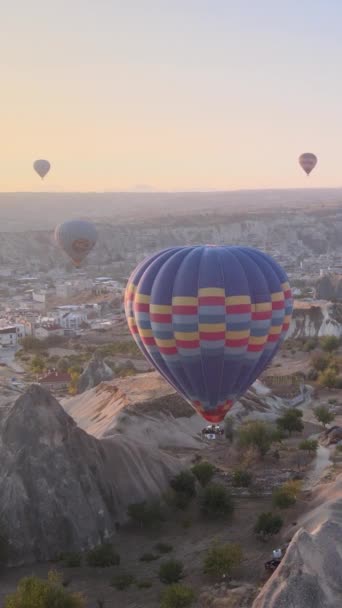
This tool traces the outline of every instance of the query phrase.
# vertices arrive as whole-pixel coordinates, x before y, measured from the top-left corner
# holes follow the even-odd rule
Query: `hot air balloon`
[[[56,241],[72,260],[75,266],[79,266],[82,261],[89,253],[95,245],[97,240],[97,232],[94,224],[88,221],[82,220],[71,220],[63,223],[56,227],[55,232],[55,239]]]
[[[299,163],[300,165],[306,173],[308,175],[309,175],[316,165],[318,160],[316,156],[312,153],[303,153],[299,158]]]
[[[125,291],[125,311],[130,330],[136,342],[147,359],[160,373],[195,409],[204,419],[213,423],[222,421],[232,406],[247,390],[270,362],[284,339],[290,323],[293,305],[292,296],[286,273],[271,257],[253,248],[233,246],[210,246],[176,247],[160,251],[141,263],[131,275]]]
[[[43,179],[45,176],[49,171],[51,166],[48,160],[40,159],[34,162],[33,165],[34,170],[36,171],[39,176]]]

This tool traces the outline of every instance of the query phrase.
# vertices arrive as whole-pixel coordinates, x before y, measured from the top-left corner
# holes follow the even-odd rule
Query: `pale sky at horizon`
[[[88,191],[133,190],[138,185],[148,185],[156,190],[321,187],[342,187],[342,2],[338,0],[60,0],[10,0],[1,9],[0,63],[1,75],[0,121],[2,140],[0,151],[0,191]],[[297,157],[307,150],[319,155],[319,164],[308,179],[298,166]],[[42,183],[31,166],[36,158],[48,158],[52,165],[51,172]]]

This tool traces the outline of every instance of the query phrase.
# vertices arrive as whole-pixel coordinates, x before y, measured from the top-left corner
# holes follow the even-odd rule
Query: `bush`
[[[241,563],[243,555],[240,545],[231,543],[229,543],[222,545],[215,545],[208,550],[204,563],[204,573],[217,577],[221,577],[224,575],[230,575],[233,569]]]
[[[236,469],[233,473],[233,478],[232,482],[234,487],[249,487],[252,481],[252,474],[248,471],[246,469],[238,468],[240,469]]]
[[[314,338],[309,338],[304,344],[303,349],[306,353],[315,349],[317,345],[317,340]]]
[[[70,568],[79,567],[81,566],[82,558],[81,554],[76,552],[73,552],[65,554],[64,559],[64,563],[65,567]]]
[[[6,597],[4,608],[50,608],[54,607],[59,608],[85,608],[85,601],[80,594],[72,593],[68,592],[62,585],[60,577],[55,572],[50,572],[48,576],[48,580],[44,580],[33,576],[21,579],[18,585],[16,592]]]
[[[299,449],[305,451],[309,453],[316,453],[318,448],[318,441],[313,439],[307,439],[302,441],[299,445]]]
[[[311,359],[311,364],[314,369],[318,372],[324,371],[328,366],[330,361],[330,357],[326,354],[322,354],[316,353]]]
[[[70,362],[69,359],[65,358],[60,358],[57,363],[56,367],[57,367],[58,372],[63,373],[67,372],[70,366]]]
[[[323,387],[328,388],[333,388],[336,386],[337,380],[337,373],[336,369],[332,367],[329,367],[319,374],[318,379],[319,384]]]
[[[241,426],[239,430],[239,442],[241,447],[250,447],[252,446],[256,448],[262,457],[266,455],[270,448],[273,441],[273,435],[272,428],[267,423],[260,421],[250,421]]]
[[[159,569],[159,577],[161,581],[165,584],[171,584],[179,582],[183,576],[183,563],[177,560],[173,559],[166,562],[162,563]]]
[[[174,491],[178,493],[185,494],[191,498],[195,496],[196,492],[195,482],[195,478],[191,471],[183,471],[172,479],[170,483],[171,487]]]
[[[273,505],[282,509],[288,508],[295,504],[297,496],[299,492],[300,488],[300,482],[296,481],[288,481],[278,488],[273,491],[272,497]]]
[[[120,564],[120,556],[114,552],[112,545],[108,544],[104,544],[96,547],[88,552],[86,560],[88,565],[92,567],[105,567],[116,566]]]
[[[228,516],[232,514],[234,509],[234,505],[230,494],[223,485],[211,483],[205,489],[201,497],[201,505],[200,503],[201,510],[205,515],[212,516]]]
[[[337,337],[333,336],[326,336],[321,338],[320,343],[323,350],[330,353],[338,349],[339,347],[339,340]]]
[[[264,538],[277,534],[280,530],[283,524],[282,518],[278,515],[274,515],[270,512],[264,512],[259,515],[257,522],[254,528],[255,533],[259,535]]]
[[[151,588],[153,584],[152,581],[148,580],[140,580],[142,581],[138,581],[136,584],[139,589],[146,589]]]
[[[317,407],[314,410],[314,414],[316,418],[319,422],[323,424],[323,425],[325,429],[326,425],[333,421],[335,417],[335,414],[329,410],[326,406],[322,405]]]
[[[159,559],[160,556],[152,553],[145,553],[138,559],[143,562],[151,562]]]
[[[134,503],[129,506],[127,511],[128,515],[132,520],[140,525],[140,527],[147,526],[151,526],[157,523],[161,523],[164,519],[161,506],[159,502],[155,501],[149,504],[145,501],[140,503]]]
[[[128,588],[133,584],[135,579],[133,575],[127,574],[120,574],[114,576],[111,581],[111,586],[112,586],[118,590],[123,591],[121,590],[125,590]]]
[[[195,598],[195,594],[191,588],[183,585],[177,584],[173,584],[167,589],[162,593],[161,600],[161,608],[186,608],[190,607],[193,603]]]
[[[311,368],[308,373],[307,378],[310,381],[316,381],[318,378],[318,371],[313,368]]]
[[[173,546],[169,544],[161,542],[160,542],[156,544],[154,548],[162,554],[166,554],[172,551],[173,550]]]
[[[211,481],[215,471],[215,467],[210,463],[206,461],[202,461],[192,467],[192,472],[203,488]]]
[[[277,426],[283,431],[287,431],[290,435],[294,432],[302,432],[304,428],[304,425],[301,419],[303,415],[302,411],[295,408],[290,408],[280,417],[276,421]]]

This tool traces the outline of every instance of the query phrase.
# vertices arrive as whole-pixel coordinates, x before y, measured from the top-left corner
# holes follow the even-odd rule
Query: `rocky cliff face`
[[[342,301],[342,276],[334,274],[330,274],[321,278],[318,282],[316,288],[316,292],[317,298],[326,300],[335,301]]]
[[[342,337],[342,304],[334,304],[330,302],[322,301],[318,301],[314,303],[297,301],[295,304],[292,320],[288,334],[288,337],[299,338],[319,337],[333,335],[331,336]]]
[[[78,388],[78,392],[81,393],[85,391],[95,387],[103,381],[107,381],[112,379],[114,377],[114,373],[110,367],[105,363],[101,357],[94,355],[90,361],[88,365],[82,374],[79,379]]]
[[[0,481],[1,515],[4,526],[10,533],[14,564],[50,559],[62,551],[79,550],[97,544],[114,533],[116,522],[125,521],[128,504],[160,495],[167,485],[169,477],[179,470],[179,461],[168,455],[131,441],[120,434],[111,439],[98,440],[77,427],[74,421],[48,392],[37,385],[32,385],[0,419]]]

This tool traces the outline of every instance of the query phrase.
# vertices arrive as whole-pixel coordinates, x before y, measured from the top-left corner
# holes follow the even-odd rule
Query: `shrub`
[[[151,562],[156,560],[159,559],[160,556],[152,553],[144,553],[139,559],[144,562]]]
[[[156,544],[154,548],[162,554],[166,554],[172,551],[173,550],[173,546],[169,544],[161,542],[160,542]]]
[[[81,566],[82,558],[81,554],[76,552],[73,552],[65,554],[64,559],[64,563],[65,567],[70,568],[79,567]]]
[[[196,493],[195,482],[195,478],[191,471],[183,471],[172,479],[170,483],[171,487],[175,492],[188,495],[190,498],[194,497]]]
[[[325,429],[326,425],[333,421],[335,417],[335,414],[329,410],[326,406],[322,405],[317,407],[314,410],[314,414],[316,418],[319,422],[323,424],[323,425]]]
[[[120,574],[114,576],[111,581],[111,586],[112,586],[118,590],[123,591],[121,590],[125,590],[128,588],[133,584],[135,579],[133,575],[127,574]]]
[[[205,489],[201,497],[201,510],[205,515],[212,516],[228,516],[232,514],[234,509],[234,505],[230,494],[223,485],[211,483]]]
[[[294,481],[288,481],[278,488],[273,491],[272,497],[273,505],[280,508],[284,509],[289,507],[295,504],[296,500],[300,487],[300,482]]]
[[[164,519],[161,506],[158,500],[148,504],[146,501],[139,503],[134,503],[129,506],[127,511],[130,518],[134,521],[140,525],[140,527],[146,526],[150,526],[154,524],[159,523]]]
[[[304,344],[303,349],[306,353],[315,349],[317,345],[317,340],[314,338],[309,338]]]
[[[215,467],[210,463],[206,461],[202,461],[192,467],[192,472],[197,479],[203,488],[211,481],[215,471]]]
[[[32,372],[38,374],[43,372],[45,368],[45,362],[43,358],[41,356],[35,355],[32,359],[31,364],[31,368]]]
[[[171,584],[179,582],[183,576],[183,563],[177,560],[173,559],[166,562],[162,563],[159,569],[159,577],[161,581],[165,584]]]
[[[254,528],[255,533],[259,535],[264,538],[277,534],[280,530],[283,524],[283,520],[279,515],[275,515],[270,512],[264,512],[259,515],[257,522]]]
[[[338,349],[339,347],[339,340],[337,337],[333,336],[326,336],[321,338],[320,343],[323,350],[327,352],[332,352]]]
[[[241,563],[243,555],[240,545],[232,543],[228,543],[223,545],[215,545],[208,550],[204,563],[204,573],[217,577],[221,577],[224,575],[230,575],[232,570]]]
[[[241,426],[239,430],[239,442],[241,447],[248,447],[253,446],[258,449],[258,451],[262,457],[266,455],[270,448],[273,440],[272,429],[267,423],[260,421],[250,421]]]
[[[311,368],[308,373],[307,378],[310,381],[316,381],[318,378],[318,371],[313,368]]]
[[[69,359],[65,358],[60,358],[57,363],[56,367],[57,367],[58,372],[63,373],[67,372],[70,366],[70,362]]]
[[[324,371],[328,366],[329,364],[330,359],[328,355],[326,354],[321,354],[317,353],[316,355],[315,353],[311,359],[311,364],[314,369],[318,372]]]
[[[96,547],[87,553],[87,564],[92,567],[105,567],[116,566],[120,564],[120,556],[114,552],[112,545],[108,544],[104,544]]]
[[[323,387],[329,388],[333,388],[336,386],[337,378],[337,371],[333,367],[329,367],[319,374],[318,380],[319,384]]]
[[[195,598],[195,594],[191,588],[183,585],[177,584],[173,584],[167,589],[162,593],[161,600],[161,608],[189,608],[193,603]]]
[[[301,419],[303,415],[302,411],[295,408],[290,408],[280,417],[276,421],[277,426],[283,431],[287,431],[290,435],[294,432],[302,432],[304,428],[304,425]]]
[[[85,601],[80,594],[72,593],[68,592],[63,586],[60,578],[56,573],[50,572],[48,576],[48,580],[44,580],[33,576],[21,579],[18,585],[16,592],[6,597],[5,602],[5,608],[50,608],[54,607],[63,608],[85,608]]]
[[[309,453],[316,453],[318,448],[318,441],[313,439],[307,439],[302,441],[299,445],[299,449],[305,451]]]
[[[238,468],[240,469],[236,469],[233,473],[233,486],[236,487],[249,487],[252,481],[252,474],[248,471],[246,469]]]
[[[141,580],[136,583],[137,587],[141,589],[146,589],[151,588],[153,584],[152,581],[148,580]]]

